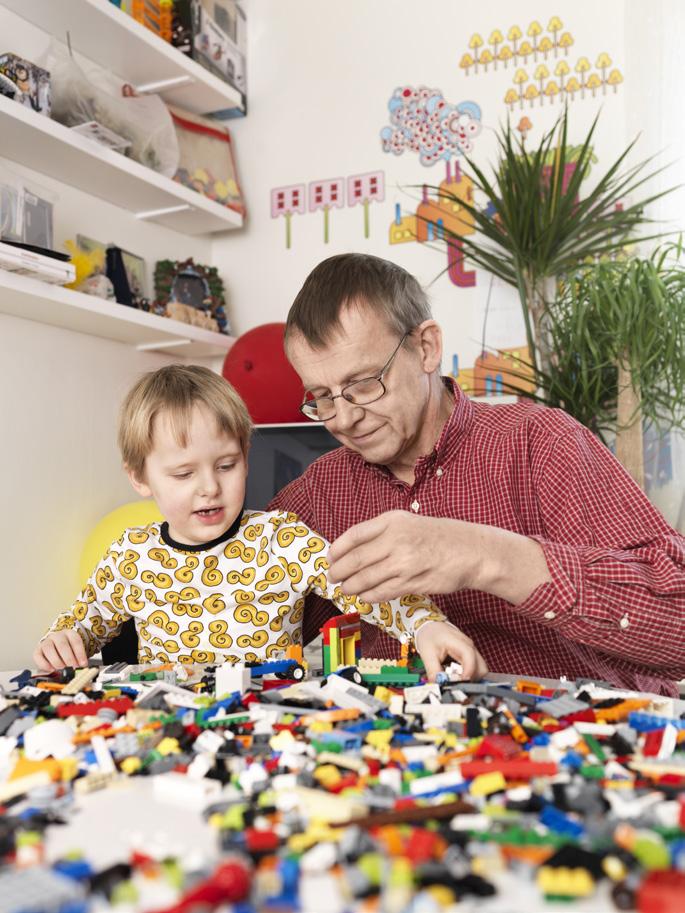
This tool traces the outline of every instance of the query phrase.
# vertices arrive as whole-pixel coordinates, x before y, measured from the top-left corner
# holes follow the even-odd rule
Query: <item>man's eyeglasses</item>
[[[336,413],[335,399],[342,398],[354,405],[368,405],[378,400],[387,392],[383,380],[403,343],[412,330],[405,333],[384,366],[377,375],[352,382],[343,387],[340,393],[334,396],[317,396],[306,390],[304,400],[300,407],[300,411],[308,418],[315,421],[327,421],[335,417]]]

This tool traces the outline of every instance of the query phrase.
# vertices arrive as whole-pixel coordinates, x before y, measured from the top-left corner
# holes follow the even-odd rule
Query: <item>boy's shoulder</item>
[[[284,510],[259,511],[255,510],[245,510],[242,517],[240,527],[241,532],[251,531],[258,529],[260,533],[266,531],[270,530],[274,532],[286,525],[302,525],[296,513]]]
[[[121,536],[112,543],[111,549],[146,546],[155,547],[163,543],[161,535],[161,523],[157,522],[152,522],[143,526],[128,527],[122,532]]]

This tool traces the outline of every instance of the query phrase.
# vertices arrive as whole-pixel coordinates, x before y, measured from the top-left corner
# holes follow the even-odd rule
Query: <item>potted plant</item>
[[[624,202],[663,169],[648,171],[649,159],[632,166],[626,163],[636,141],[631,142],[582,198],[581,187],[595,160],[592,143],[598,121],[596,117],[583,143],[571,147],[568,142],[568,114],[566,110],[533,150],[528,148],[509,123],[498,132],[499,158],[491,178],[471,158],[467,158],[475,188],[489,204],[484,208],[435,188],[440,196],[458,203],[473,216],[476,234],[458,238],[470,260],[518,289],[532,364],[548,375],[552,367],[551,339],[545,316],[555,296],[558,280],[588,260],[594,260],[622,249],[629,237],[634,241],[657,237],[657,232],[636,239],[635,230],[651,222],[645,215],[645,207],[669,191],[648,195],[636,202]],[[445,230],[445,241],[453,240],[449,232]]]
[[[670,244],[648,257],[635,256],[594,263],[575,270],[560,286],[556,299],[548,308],[548,326],[552,357],[551,371],[534,371],[539,393],[547,404],[562,407],[604,439],[607,432],[616,432],[616,455],[640,486],[644,488],[643,423],[652,423],[664,432],[674,427],[685,429],[685,270],[681,263],[683,250],[680,244]]]

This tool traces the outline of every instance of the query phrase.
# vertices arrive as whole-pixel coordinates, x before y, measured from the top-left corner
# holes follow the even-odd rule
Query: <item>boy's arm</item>
[[[59,614],[39,642],[33,657],[39,666],[57,668],[71,663],[65,662],[55,665],[62,657],[63,651],[77,659],[83,659],[83,652],[79,647],[80,640],[86,658],[98,652],[102,646],[116,635],[124,621],[131,617],[127,605],[129,599],[137,597],[134,591],[124,601],[124,595],[128,589],[133,590],[132,586],[125,585],[118,570],[117,563],[123,552],[123,538],[111,546],[70,608]]]
[[[446,618],[438,608],[426,595],[407,595],[387,602],[375,603],[364,602],[356,596],[345,595],[340,587],[329,582],[327,553],[329,546],[327,540],[299,521],[292,522],[293,515],[289,515],[288,520],[279,525],[275,533],[274,552],[283,566],[295,591],[304,594],[313,593],[330,600],[344,613],[358,612],[365,621],[375,624],[397,639],[404,639],[407,635],[413,638],[423,625],[429,622],[445,622]]]

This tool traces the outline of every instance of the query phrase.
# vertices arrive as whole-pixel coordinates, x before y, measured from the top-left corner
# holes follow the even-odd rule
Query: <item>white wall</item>
[[[6,617],[0,648],[0,669],[28,665],[33,645],[57,612],[72,601],[78,586],[78,560],[89,531],[105,513],[135,498],[121,470],[115,440],[116,413],[123,395],[139,374],[175,360],[160,353],[138,353],[133,347],[0,314],[0,411],[2,446],[0,450],[0,556],[4,585],[0,609]],[[9,162],[8,168],[55,194],[55,247],[81,233],[102,241],[115,243],[146,258],[150,282],[155,261],[162,258],[183,259],[191,255],[200,263],[208,262],[210,247],[207,238],[187,237],[153,224],[137,222],[130,213]],[[0,6],[1,51],[10,50],[34,60],[47,47],[47,36]],[[2,159],[2,139],[0,135],[0,170],[8,165]]]
[[[241,179],[249,207],[248,228],[238,236],[214,242],[214,258],[230,278],[239,330],[272,320],[282,320],[309,270],[325,257],[348,250],[367,252],[398,261],[429,285],[447,265],[444,253],[414,243],[390,245],[387,235],[397,201],[405,212],[415,207],[421,183],[436,185],[444,178],[444,162],[426,168],[412,152],[397,156],[382,152],[379,133],[388,122],[387,103],[395,88],[403,85],[437,87],[450,102],[475,101],[482,107],[483,127],[472,154],[483,165],[495,158],[494,129],[508,116],[503,97],[512,84],[513,66],[465,75],[458,65],[474,31],[486,40],[495,27],[505,34],[515,22],[524,31],[536,17],[545,28],[552,13],[559,16],[576,41],[566,59],[572,66],[583,53],[593,62],[605,50],[625,74],[623,21],[627,5],[620,0],[544,3],[534,0],[475,2],[468,0],[429,0],[419,5],[411,0],[347,0],[343,2],[252,0],[249,5],[248,118],[232,122]],[[270,218],[270,190],[274,187],[376,170],[385,170],[386,202],[370,206],[371,238],[364,239],[360,207],[331,211],[331,243],[324,244],[321,212],[292,216],[293,248],[286,250],[284,218]],[[435,313],[445,329],[446,369],[450,368],[452,352],[459,352],[462,365],[471,365],[481,349],[481,335],[490,277],[479,272],[475,289],[459,289],[444,275],[430,287]],[[625,135],[626,81],[617,92],[572,102],[573,143],[582,139],[599,108],[603,105],[595,150],[605,167]],[[491,301],[487,343],[492,346],[519,344],[524,338],[516,296],[496,283]],[[546,102],[512,112],[514,127],[524,113],[533,121],[530,141],[535,143],[561,113],[561,104]],[[550,71],[556,62],[552,56],[546,61]],[[529,61],[525,68],[531,73],[537,65]]]

